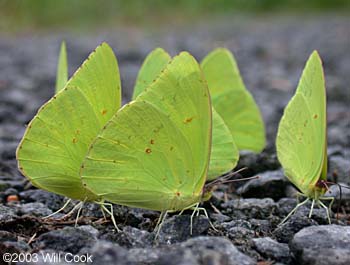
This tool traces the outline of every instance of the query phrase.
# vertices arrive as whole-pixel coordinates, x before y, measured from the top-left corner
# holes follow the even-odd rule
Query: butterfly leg
[[[193,218],[196,213],[198,210],[199,203],[196,203],[193,207],[193,211],[190,218],[190,235],[192,235],[193,227]]]
[[[300,202],[300,197],[308,198],[302,193],[298,192],[297,191],[296,196],[297,204],[301,203]]]
[[[121,231],[118,227],[115,220],[113,210],[113,205],[111,203],[101,202],[96,202],[98,201],[94,202],[100,205],[102,210],[103,210],[108,214],[110,215],[112,222],[117,231],[117,232],[121,232]],[[109,206],[110,207],[110,211],[107,207],[105,206]]]
[[[193,228],[193,220],[194,216],[199,216],[200,211],[203,211],[204,214],[208,220],[208,221],[210,225],[213,229],[213,230],[217,231],[216,229],[210,220],[210,219],[207,212],[205,208],[201,207],[197,207],[199,206],[199,202],[192,207],[190,208],[194,210],[193,211],[191,215],[190,226],[190,233],[192,236]]]
[[[80,214],[82,209],[84,205],[84,201],[80,206],[78,210],[75,222],[75,227],[77,227]]]
[[[44,219],[50,218],[51,217],[62,211],[68,206],[71,201],[71,199],[68,199],[64,205],[60,209],[49,215],[44,217]]]
[[[102,213],[104,220],[106,220],[106,215],[104,210],[101,206],[100,209]]]
[[[199,215],[199,211],[203,211],[204,214],[208,220],[208,221],[210,225],[214,231],[218,231],[214,226],[210,220],[209,216],[205,208],[201,207],[198,207],[197,210],[198,211],[197,216]]]
[[[319,200],[319,204],[326,210],[327,216],[327,218],[330,225],[331,223],[330,214],[328,209],[326,205]]]
[[[114,217],[113,206],[111,203],[104,203],[103,207],[104,205],[109,206],[110,206],[110,211],[107,211],[107,212],[110,216],[114,226],[116,228],[117,232],[121,232],[117,225]],[[105,210],[107,209],[105,206]]]
[[[155,241],[158,238],[160,231],[165,220],[168,213],[168,211],[163,211],[165,212],[161,212],[160,216],[155,229],[157,232],[156,231]]]
[[[295,208],[286,216],[278,226],[279,226],[286,222],[290,217],[290,216],[296,212],[298,208],[305,204],[309,201],[309,198],[308,198],[302,202],[297,204]]]
[[[326,200],[330,201],[330,203],[328,207],[329,212],[332,212],[332,207],[334,203],[335,199],[334,197],[321,197],[318,199],[322,200]]]
[[[61,219],[65,219],[69,217],[78,209],[82,207],[83,203],[84,202],[80,202],[76,204],[67,214],[60,218]]]
[[[309,218],[311,218],[314,206],[315,201],[313,198],[312,202],[309,214]]]

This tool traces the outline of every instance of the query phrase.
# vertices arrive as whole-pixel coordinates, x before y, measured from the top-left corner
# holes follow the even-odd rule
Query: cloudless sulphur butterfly
[[[59,92],[40,108],[38,112],[29,124],[17,149],[17,157],[19,169],[36,187],[82,201],[100,201],[99,197],[85,188],[82,184],[79,173],[81,165],[92,142],[106,123],[117,111],[120,107],[121,103],[120,79],[118,65],[112,49],[104,42],[89,57],[76,72],[72,78],[65,84],[67,66],[64,62],[64,45],[62,45],[59,66],[57,87]],[[60,89],[63,84],[64,88]]]
[[[211,95],[213,105],[215,109],[222,118],[232,134],[235,142],[239,150],[250,150],[256,152],[260,152],[265,146],[265,132],[264,123],[258,107],[255,102],[252,96],[246,88],[241,77],[237,64],[233,55],[229,50],[222,48],[218,48],[208,54],[203,60],[201,64]]]
[[[330,200],[334,199],[330,197],[322,197],[326,190],[324,183],[327,179],[327,150],[326,127],[326,94],[325,83],[321,59],[315,50],[311,55],[307,62],[298,85],[296,92],[286,107],[279,125],[276,143],[278,158],[283,167],[286,176],[301,192],[307,199],[298,205],[282,222],[282,223],[302,205],[312,199],[312,205],[309,216],[311,217],[314,204],[316,202],[326,209],[329,222],[330,223],[329,212],[326,206],[322,203],[321,199]]]
[[[179,211],[193,207],[197,209],[204,195],[204,187],[207,176],[211,143],[212,124],[210,95],[207,86],[197,62],[190,54],[183,52],[172,60],[155,81],[132,102],[123,106],[98,135],[87,156],[81,170],[81,177],[84,184],[93,193],[113,203],[135,207],[161,211],[164,219],[167,212]]]
[[[237,164],[239,157],[239,153],[230,131],[221,117],[213,107],[212,122],[213,120],[212,147],[207,180],[212,180],[225,173],[233,169]],[[171,57],[167,52],[160,48],[155,48],[146,58],[139,72],[134,88],[133,99],[134,100],[160,75],[171,59]]]

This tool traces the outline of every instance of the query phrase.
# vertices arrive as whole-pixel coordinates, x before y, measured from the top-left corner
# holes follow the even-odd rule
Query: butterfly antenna
[[[220,183],[220,184],[224,184],[228,183],[241,181],[255,179],[259,179],[260,176],[256,175],[258,176],[254,176],[245,178],[236,179],[232,180],[228,180]]]
[[[233,172],[230,172],[210,182],[205,185],[207,187],[212,187],[219,184],[225,183],[232,177],[247,169],[247,167],[245,167]]]
[[[339,201],[337,207],[337,213],[336,218],[338,221],[339,217],[339,213],[341,204],[342,196],[342,185],[338,184],[339,192]]]

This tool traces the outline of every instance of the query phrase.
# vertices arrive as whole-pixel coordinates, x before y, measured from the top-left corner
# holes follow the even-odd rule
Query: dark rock
[[[14,220],[17,217],[16,212],[14,209],[0,204],[0,224],[6,222],[10,222]]]
[[[297,204],[297,200],[293,199],[286,198],[279,200],[278,204],[280,207],[278,208],[278,212],[280,217],[283,218],[289,214],[296,206]],[[327,212],[325,208],[321,207],[315,203],[312,213],[312,214],[311,218],[318,222],[316,223],[322,224],[326,224],[330,223],[328,221]],[[299,207],[298,210],[292,215],[295,216],[304,217],[308,217],[311,209],[311,200],[304,205]],[[301,200],[305,200],[305,198],[301,198]],[[328,214],[332,215],[332,212]]]
[[[291,255],[289,249],[288,244],[284,243],[279,243],[269,237],[265,237],[263,238],[257,238],[253,239],[254,246],[255,248],[264,258],[278,261],[287,264],[291,263]]]
[[[214,237],[196,237],[188,240],[180,244],[181,248],[190,250],[195,258],[196,256],[198,264],[214,264],[221,265],[228,264],[232,265],[237,264],[243,265],[256,264],[256,262],[252,259],[239,251],[231,242],[224,238]],[[215,256],[214,253],[218,253]],[[171,264],[177,264],[173,263]],[[178,264],[182,263],[177,263]]]
[[[290,243],[290,248],[294,255],[295,259],[298,264],[305,264],[326,265],[330,264],[339,265],[345,265],[350,264],[350,227],[347,227],[335,225],[323,225],[319,226],[312,226],[304,228],[296,234]]]
[[[223,214],[212,213],[210,216],[210,218],[214,224],[221,224],[221,223],[230,221],[232,219],[228,216]]]
[[[18,195],[18,190],[14,188],[11,188],[7,189],[4,193],[4,194],[6,197],[12,195]]]
[[[283,174],[282,170],[277,170],[273,171],[267,171],[263,173],[256,175],[259,177],[256,179],[252,179],[248,181],[241,187],[236,192],[241,195],[245,198],[264,198],[269,197],[276,200],[286,196],[285,195],[285,189],[289,183]]]
[[[242,175],[247,176],[252,176],[257,174],[260,172],[262,172],[270,170],[276,170],[280,167],[280,163],[279,163],[275,154],[272,155],[264,152],[258,154],[250,152],[245,151],[240,153],[240,158],[238,163],[237,168],[240,168],[247,167],[247,170],[242,171]]]
[[[271,233],[272,228],[270,220],[254,219],[250,219],[249,221],[251,225],[252,230],[254,230],[255,234],[261,236],[265,236],[271,234]]]
[[[234,199],[222,204],[222,213],[223,213],[234,218],[252,218],[263,219],[268,217],[272,215],[276,211],[277,205],[271,198],[259,199],[250,198],[246,199]]]
[[[6,189],[10,188],[10,185],[8,181],[6,181],[0,180],[0,192],[3,191],[8,190]]]
[[[0,242],[7,241],[17,241],[17,237],[13,234],[9,232],[1,230],[0,231]]]
[[[38,249],[51,248],[60,251],[69,252],[75,254],[83,247],[91,246],[97,241],[96,236],[88,232],[83,229],[68,227],[63,228],[65,229],[51,231],[43,234],[39,236],[36,242],[36,246]]]
[[[288,243],[293,237],[295,233],[306,227],[314,225],[317,225],[318,223],[312,219],[310,219],[306,216],[291,216],[289,220],[283,224],[278,226],[273,232],[273,234],[279,242],[284,243]]]
[[[210,226],[209,220],[204,216],[200,215],[193,218],[192,232],[192,236],[190,233],[190,215],[175,215],[165,220],[161,228],[157,241],[162,244],[169,244],[184,241],[193,236],[197,236],[202,234],[208,230]]]
[[[111,241],[123,247],[129,248],[134,247],[146,247],[152,245],[154,240],[154,236],[150,233],[146,231],[135,228],[133,227],[127,226],[125,227],[124,227],[122,232],[116,233],[118,232],[111,232],[107,230],[101,237],[101,239]]]
[[[21,240],[17,241],[6,241],[0,242],[0,254],[3,253],[21,253],[28,252],[31,250],[27,243]],[[1,256],[2,258],[2,255]]]
[[[53,212],[47,206],[41,203],[37,202],[32,202],[34,203],[27,203],[18,205],[20,215],[24,215],[26,214],[35,216],[40,217],[44,217],[49,215]]]
[[[29,190],[21,192],[19,194],[22,200],[29,202],[38,202],[42,203],[52,210],[56,211],[61,208],[64,204],[64,197],[53,193],[38,189],[32,189],[34,190]]]

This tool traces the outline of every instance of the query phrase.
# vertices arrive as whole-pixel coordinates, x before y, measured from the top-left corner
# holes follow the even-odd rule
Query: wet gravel
[[[310,205],[304,206],[282,226],[276,226],[296,204],[294,187],[284,178],[275,154],[274,141],[278,123],[284,107],[294,91],[306,59],[313,49],[318,49],[324,62],[328,96],[329,180],[350,184],[350,28],[349,18],[330,16],[299,18],[269,18],[259,17],[251,20],[235,18],[183,27],[170,28],[147,32],[133,28],[124,28],[82,35],[59,33],[24,34],[16,37],[3,35],[0,39],[0,253],[39,253],[39,261],[34,264],[50,264],[42,259],[47,254],[53,253],[92,254],[94,264],[248,264],[331,264],[350,264],[350,192],[344,189],[341,201],[337,186],[331,187],[329,196],[337,196],[333,211],[338,212],[338,220],[332,215],[332,225],[327,225],[327,218],[323,209],[315,209],[311,219],[307,217]],[[249,167],[242,175],[247,176],[261,175],[259,179],[219,186],[210,201],[204,204],[216,229],[212,229],[207,219],[202,216],[195,217],[193,235],[189,234],[190,211],[180,215],[171,215],[164,224],[158,239],[155,243],[153,229],[159,215],[155,212],[118,206],[114,207],[117,222],[122,231],[117,234],[111,222],[105,221],[97,205],[89,204],[84,207],[78,226],[74,228],[74,217],[65,221],[44,221],[43,217],[61,208],[65,201],[64,197],[33,188],[16,169],[15,150],[27,124],[42,104],[53,95],[57,55],[61,39],[67,40],[71,74],[100,42],[107,41],[113,48],[118,58],[122,77],[124,102],[129,100],[136,75],[142,61],[148,52],[159,45],[174,54],[182,50],[188,50],[200,59],[214,47],[225,46],[234,52],[246,84],[261,108],[266,124],[268,145],[262,154],[243,153],[238,167]]]

